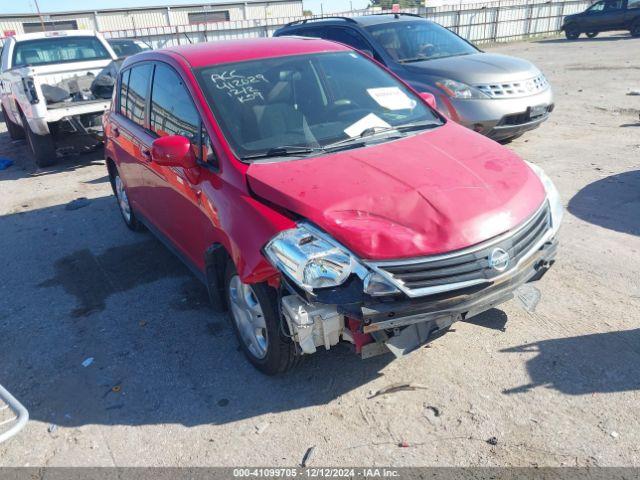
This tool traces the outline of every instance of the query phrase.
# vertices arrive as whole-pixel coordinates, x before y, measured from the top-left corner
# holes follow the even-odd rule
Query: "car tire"
[[[3,106],[2,108],[2,113],[9,135],[12,140],[17,140],[25,138],[25,134],[24,130],[21,126],[16,124],[10,120]]]
[[[53,165],[56,161],[56,150],[52,135],[51,134],[43,135],[35,134],[31,129],[23,113],[21,111],[21,118],[26,136],[27,142],[38,166],[39,167],[47,167]]]
[[[140,231],[144,230],[144,226],[137,218],[130,204],[125,185],[116,168],[114,168],[112,179],[112,186],[120,212],[124,222],[128,228],[134,231]]]
[[[634,37],[640,37],[640,19],[638,19],[631,25],[630,34]]]
[[[299,363],[301,357],[296,354],[295,344],[286,331],[286,326],[281,320],[277,304],[278,298],[276,291],[265,283],[246,284],[241,281],[233,262],[229,260],[225,272],[225,293],[228,304],[231,323],[243,353],[252,365],[264,374],[273,375],[283,373],[292,369]]]
[[[595,38],[598,34],[600,32],[587,32],[586,35],[589,38]]]
[[[567,39],[572,40],[578,39],[580,35],[580,31],[575,26],[571,25],[565,27],[565,35]]]

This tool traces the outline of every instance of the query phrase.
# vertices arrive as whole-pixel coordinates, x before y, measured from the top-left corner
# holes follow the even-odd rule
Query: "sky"
[[[39,5],[42,12],[48,12],[78,10],[110,8],[133,7],[152,5],[176,5],[188,3],[199,3],[199,0],[94,0],[89,3],[85,0],[39,0]],[[369,4],[368,0],[303,0],[304,8],[310,10],[315,14],[320,14],[322,10],[327,13],[349,10],[351,5],[355,8],[364,8]],[[4,13],[29,13],[35,11],[33,0],[0,0],[0,15]]]

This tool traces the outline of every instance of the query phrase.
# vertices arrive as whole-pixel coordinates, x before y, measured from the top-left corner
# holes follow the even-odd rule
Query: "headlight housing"
[[[458,81],[450,79],[442,79],[436,82],[436,86],[445,92],[449,97],[459,99],[488,99],[490,97],[479,89]]]
[[[558,191],[551,179],[548,176],[541,167],[530,162],[526,162],[540,180],[544,187],[546,192],[550,207],[552,220],[552,229],[555,234],[559,228],[564,214],[564,208]]]
[[[364,283],[364,292],[374,296],[385,295],[398,292],[397,288],[381,278],[371,278],[372,273],[350,252],[323,232],[309,225],[302,223],[294,228],[278,233],[264,248],[264,253],[268,260],[299,287],[309,292],[318,289],[341,286],[353,274],[357,275]]]

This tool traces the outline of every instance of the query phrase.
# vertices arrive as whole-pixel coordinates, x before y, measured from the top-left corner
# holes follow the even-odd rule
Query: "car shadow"
[[[463,322],[468,323],[485,328],[502,332],[506,332],[506,326],[508,319],[507,313],[499,309],[493,308],[470,318],[463,320]]]
[[[527,384],[504,390],[505,394],[523,393],[538,387],[551,388],[568,395],[583,395],[597,393],[608,393],[640,390],[640,329],[635,329],[540,341],[502,350],[501,353],[537,354],[525,363],[531,382]]]
[[[77,210],[67,210],[64,205],[0,216],[0,247],[4,253],[2,266],[4,279],[0,307],[0,381],[30,410],[30,419],[66,427],[93,424],[124,425],[159,424],[222,424],[272,413],[328,404],[381,376],[383,368],[394,358],[390,354],[361,361],[346,344],[310,356],[296,369],[282,376],[268,377],[258,372],[247,362],[239,348],[226,314],[215,313],[209,306],[206,289],[151,233],[133,233],[124,226],[112,196],[93,199]]]
[[[640,235],[640,183],[640,169],[603,178],[584,187],[573,196],[568,205],[568,210],[577,217],[590,223],[619,232],[635,235]]]

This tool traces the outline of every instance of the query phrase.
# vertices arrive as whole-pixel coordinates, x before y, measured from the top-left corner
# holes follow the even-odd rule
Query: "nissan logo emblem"
[[[501,248],[495,248],[491,253],[489,257],[489,267],[499,272],[503,272],[509,266],[510,258],[508,252]]]

